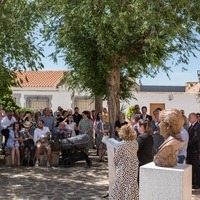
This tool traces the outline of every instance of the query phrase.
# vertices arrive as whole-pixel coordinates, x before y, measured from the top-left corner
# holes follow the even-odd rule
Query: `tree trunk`
[[[120,111],[120,70],[117,66],[112,69],[110,75],[109,73],[106,80],[107,86],[106,84],[107,90],[107,94],[108,106],[109,118],[111,125],[112,131],[111,136],[114,137],[114,125],[118,115]]]
[[[95,95],[95,114],[99,113],[97,112],[102,112],[103,108],[103,100],[101,96],[99,96]]]

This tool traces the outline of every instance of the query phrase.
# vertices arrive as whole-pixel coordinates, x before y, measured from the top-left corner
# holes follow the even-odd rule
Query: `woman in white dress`
[[[138,188],[138,184],[137,180],[138,176],[138,157],[137,159],[138,144],[136,140],[136,134],[130,124],[122,126],[119,132],[119,136],[122,140],[119,144],[118,148],[116,150],[114,158],[114,162],[116,166],[116,178],[109,199],[114,200],[137,200],[139,199]]]

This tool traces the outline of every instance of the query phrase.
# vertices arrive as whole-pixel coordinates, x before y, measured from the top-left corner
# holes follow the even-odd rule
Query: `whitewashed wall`
[[[50,88],[13,88],[13,94],[14,96],[18,94],[20,95],[20,99],[19,100],[21,107],[25,107],[26,106],[25,97],[28,96],[52,96],[51,101],[51,105],[52,105],[51,109],[54,111],[56,111],[58,106],[60,106],[65,109],[71,108],[72,106],[72,102],[71,95],[72,93],[67,90],[62,89]]]
[[[198,94],[184,93],[180,93],[171,92],[173,93],[157,92],[139,92],[134,94],[137,100],[132,99],[129,104],[123,102],[122,104],[124,104],[127,108],[132,105],[138,104],[140,107],[145,106],[147,106],[147,109],[150,110],[150,103],[165,103],[165,108],[172,108],[183,109],[185,112],[186,116],[191,112],[200,112],[200,102],[198,102],[197,95]],[[173,99],[171,100],[169,100],[169,95],[171,94],[173,95]]]
[[[125,112],[128,110],[129,106],[137,104],[139,104],[141,108],[143,106],[147,106],[148,112],[150,109],[150,103],[165,103],[165,108],[174,108],[181,109],[185,110],[186,117],[190,112],[200,112],[200,103],[199,103],[197,98],[197,94],[191,93],[186,93],[178,92],[180,93],[171,92],[173,93],[163,92],[134,92],[135,98],[138,100],[132,99],[130,100],[129,104],[125,102],[120,103],[126,108]],[[53,88],[13,88],[13,92],[16,96],[16,94],[21,95],[19,101],[21,106],[25,108],[25,96],[30,95],[40,96],[41,95],[43,96],[48,95],[46,96],[52,95],[51,103],[53,111],[57,110],[58,105],[65,109],[72,108],[74,108],[74,97],[77,96],[89,96],[89,94],[87,93],[75,93],[72,97],[72,91],[69,91],[65,88],[60,87],[59,89]],[[103,103],[103,107],[107,107],[107,103],[105,100]],[[169,95],[172,94],[174,99],[170,100],[169,99]]]

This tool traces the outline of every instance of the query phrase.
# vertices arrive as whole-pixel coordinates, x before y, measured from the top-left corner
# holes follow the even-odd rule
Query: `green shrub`
[[[135,113],[135,106],[130,106],[127,112],[126,116],[128,120],[131,120],[131,116]]]

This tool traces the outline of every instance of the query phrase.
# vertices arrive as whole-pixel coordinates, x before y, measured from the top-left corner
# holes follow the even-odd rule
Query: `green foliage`
[[[12,72],[7,69],[7,68],[0,66],[0,97],[3,97],[5,95],[11,95],[10,86],[12,86],[16,85],[15,80],[14,82],[15,78],[15,73]]]
[[[126,114],[127,119],[130,121],[131,119],[131,117],[134,113],[135,115],[135,106],[130,106]]]
[[[36,13],[36,4],[32,1],[22,0],[18,1],[14,0],[10,0],[8,1],[1,1],[0,4],[0,53],[1,51],[0,58],[0,66],[9,69],[10,71],[21,70],[27,69],[27,68],[36,70],[39,66],[39,68],[43,67],[40,58],[42,55],[42,50],[41,46],[37,43],[37,29],[40,18],[39,13],[39,9]]]
[[[37,30],[39,21],[41,21],[42,17],[39,9],[34,1],[22,0],[1,0],[0,3],[0,83],[0,95],[6,94],[9,87],[13,85],[15,78],[14,71],[19,70],[23,70],[28,69],[35,70],[39,69],[43,67],[41,60],[42,55],[42,45],[39,44],[38,39],[39,33]]]
[[[4,105],[3,106],[3,109],[6,111],[11,110],[15,111],[19,109],[20,107],[16,105],[16,104],[12,96],[12,94],[10,90],[10,94],[7,94],[2,97],[1,95],[0,100],[0,104]]]
[[[16,110],[18,114],[20,112],[24,112],[28,111],[32,113],[32,116],[35,112],[34,109],[30,108],[19,108]]]
[[[12,92],[10,88],[10,86],[14,86],[18,84],[15,81],[15,73],[11,71],[10,72],[7,68],[3,67],[0,66],[0,99],[0,104],[2,104],[5,111],[10,110],[15,110],[15,112],[18,108],[19,110],[19,106],[17,106],[12,96]]]
[[[123,100],[131,98],[131,89],[135,84],[135,79],[142,75],[154,76],[161,70],[167,71],[171,68],[166,65],[166,60],[172,57],[175,52],[180,56],[176,63],[182,62],[187,63],[190,55],[195,49],[199,49],[200,41],[198,37],[199,25],[199,20],[200,2],[196,0],[188,1],[166,0],[168,1],[142,0],[118,1],[115,0],[103,1],[96,0],[80,1],[62,0],[56,1],[49,0],[48,2],[44,1],[39,1],[40,6],[42,5],[48,16],[49,23],[44,24],[44,28],[45,38],[53,40],[52,43],[55,43],[57,51],[62,53],[65,60],[69,65],[72,72],[69,81],[72,88],[77,87],[81,90],[88,89],[92,94],[96,95],[107,96],[109,92],[106,78],[110,76],[111,69],[117,66],[120,67],[120,96]]]

